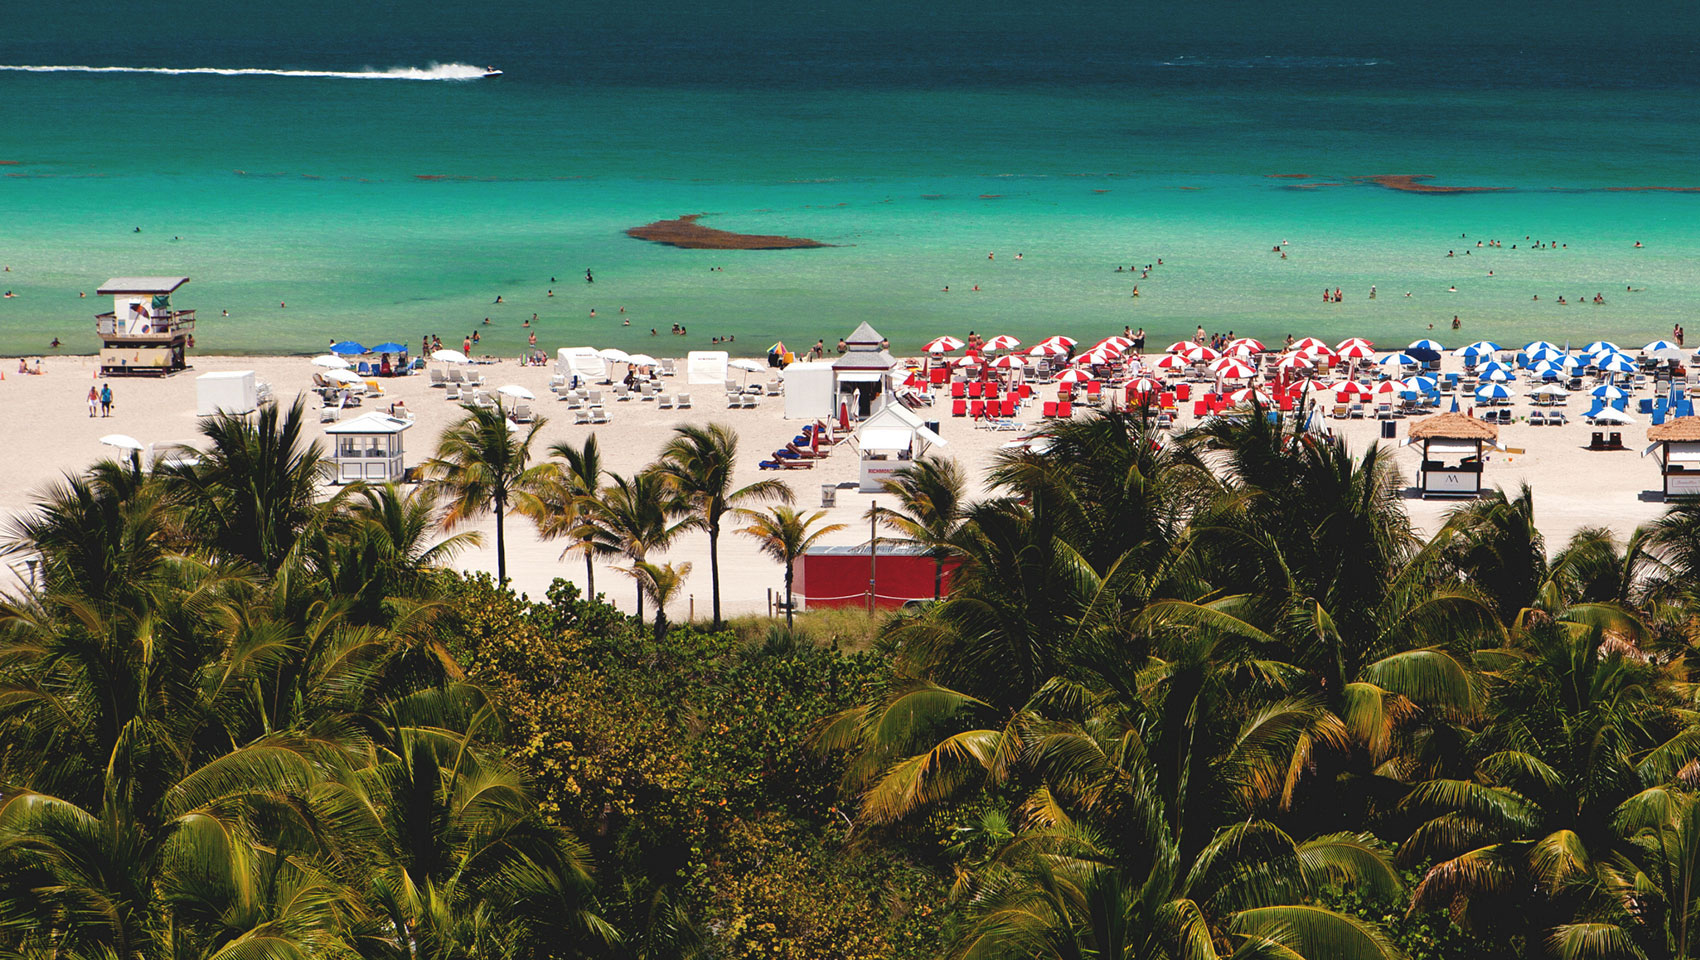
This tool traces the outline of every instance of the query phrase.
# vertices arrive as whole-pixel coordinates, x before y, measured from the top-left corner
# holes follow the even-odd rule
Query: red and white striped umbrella
[[[1217,360],[1222,356],[1220,352],[1210,347],[1201,345],[1195,345],[1181,354],[1194,362]]]
[[[1113,339],[1108,339],[1094,345],[1090,350],[1107,352],[1118,356],[1124,353],[1127,348],[1123,345],[1119,344]]]
[[[1021,341],[1013,336],[1005,335],[999,335],[990,339],[985,342],[985,348],[992,350],[1007,350],[1017,348],[1021,346]]]
[[[1335,352],[1339,353],[1343,353],[1347,348],[1356,346],[1370,348],[1373,352],[1373,343],[1364,338],[1354,337],[1341,341],[1335,348]]]
[[[1255,372],[1251,366],[1236,358],[1230,357],[1222,357],[1209,365],[1208,369],[1216,375],[1225,379],[1242,379],[1252,376]]]
[[[1307,371],[1313,368],[1313,361],[1303,354],[1284,354],[1275,364],[1277,369],[1287,371],[1301,370]]]
[[[1053,335],[1041,343],[1046,344],[1058,344],[1070,347],[1076,346],[1078,341],[1072,338],[1062,335]]]
[[[1366,359],[1374,356],[1375,352],[1372,346],[1362,342],[1350,342],[1343,345],[1338,352],[1338,356],[1345,359]]]
[[[969,354],[951,361],[952,365],[963,367],[975,366],[979,365],[981,361],[980,357],[974,354]]]
[[[1099,342],[1098,346],[1112,345],[1121,350],[1125,350],[1129,348],[1133,345],[1133,339],[1119,335],[1113,335],[1103,339]]]
[[[1229,348],[1237,348],[1243,346],[1248,346],[1255,352],[1262,352],[1267,349],[1263,343],[1253,338],[1237,338],[1229,343]]]
[[[1157,369],[1166,370],[1182,370],[1191,365],[1185,357],[1175,354],[1167,354],[1157,360],[1154,365]]]
[[[1331,366],[1337,359],[1336,355],[1325,346],[1312,346],[1298,351],[1299,355],[1309,358],[1315,363],[1322,366]]]
[[[1326,352],[1333,353],[1332,349],[1324,342],[1314,337],[1307,337],[1293,343],[1291,350],[1303,352],[1318,348]]]
[[[1259,352],[1255,346],[1249,344],[1237,343],[1233,343],[1226,346],[1223,352],[1225,355],[1237,357],[1243,359],[1248,359]]]
[[[1198,345],[1190,341],[1177,341],[1166,348],[1165,352],[1172,354],[1182,354]]]
[[[1273,406],[1273,399],[1264,391],[1258,388],[1248,387],[1230,393],[1228,397],[1229,402],[1233,404],[1248,403],[1254,401],[1265,406]]]
[[[1056,378],[1059,383],[1076,383],[1089,382],[1095,379],[1091,374],[1086,371],[1076,368],[1065,371]]]
[[[1059,343],[1044,342],[1026,351],[1031,356],[1061,356],[1068,353],[1068,347]]]
[[[1164,386],[1158,381],[1149,377],[1138,377],[1128,382],[1125,389],[1130,393],[1144,393],[1161,392]]]
[[[1367,397],[1370,393],[1370,388],[1364,384],[1349,380],[1345,380],[1329,385],[1326,389],[1343,396],[1362,395]]]
[[[1008,354],[989,361],[990,367],[1007,369],[1016,368],[1025,368],[1026,364],[1026,359],[1022,356],[1018,354]]]
[[[1388,394],[1400,392],[1405,389],[1404,385],[1401,381],[1393,380],[1386,380],[1378,383],[1374,389],[1374,393],[1379,394]]]
[[[1100,349],[1091,351],[1076,357],[1075,362],[1079,364],[1096,365],[1107,365],[1115,362],[1119,356],[1109,351]]]
[[[930,341],[923,346],[923,351],[929,353],[935,353],[950,352],[961,348],[966,344],[963,340],[948,335],[938,337]]]

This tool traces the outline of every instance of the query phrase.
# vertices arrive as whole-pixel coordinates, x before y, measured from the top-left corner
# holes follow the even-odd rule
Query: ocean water
[[[478,328],[483,352],[517,354],[535,312],[539,347],[591,344],[678,353],[729,335],[744,352],[837,338],[867,319],[904,351],[939,333],[1094,336],[1142,325],[1160,343],[1203,327],[1262,337],[1363,335],[1389,344],[1418,338],[1645,342],[1694,317],[1700,284],[1700,56],[1693,5],[1658,4],[1573,32],[1561,5],[1480,9],[1447,2],[1397,14],[1326,2],[1298,13],[1213,3],[1169,11],[1110,4],[800,7],[510,3],[499,8],[281,2],[251,12],[193,0],[139,5],[91,1],[23,9],[0,41],[0,280],[0,353],[39,353],[55,335],[71,350],[94,350],[95,286],[115,274],[189,274],[177,305],[199,309],[201,351],[312,352],[336,338],[456,341]],[[693,212],[720,229],[813,238],[831,247],[784,251],[686,251],[627,238],[625,228]],[[1492,192],[1401,192],[1363,178],[1405,173]],[[1115,271],[1162,261],[1148,277]]]

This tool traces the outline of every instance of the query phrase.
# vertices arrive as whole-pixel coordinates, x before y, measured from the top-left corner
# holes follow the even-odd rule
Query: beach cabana
[[[557,351],[556,373],[562,376],[569,377],[576,376],[587,382],[600,382],[608,379],[608,362],[594,347],[561,347]]]
[[[1476,497],[1482,492],[1482,472],[1485,450],[1490,447],[1497,448],[1498,427],[1461,413],[1449,412],[1429,417],[1411,424],[1405,444],[1420,448],[1421,460],[1418,475],[1418,489],[1422,497]]]
[[[258,407],[258,389],[254,370],[241,371],[222,371],[203,374],[196,378],[198,416],[213,416],[219,414],[244,415],[252,412]]]
[[[723,387],[727,378],[729,355],[726,351],[690,351],[686,357],[687,381],[690,385]]]
[[[891,393],[891,372],[897,361],[884,349],[882,336],[864,321],[846,339],[846,352],[833,361],[835,384],[835,391],[856,415],[867,416]]]
[[[884,482],[909,463],[921,456],[932,446],[945,444],[944,440],[913,412],[898,403],[881,408],[866,418],[855,431],[854,439],[861,456],[859,487],[860,492],[879,492]]]
[[[170,296],[191,278],[183,276],[112,277],[97,289],[97,295],[114,297],[114,311],[97,315],[97,332],[101,339],[100,372],[106,376],[127,374],[163,375],[186,369],[186,349],[195,329],[195,311],[173,309]]]
[[[350,420],[328,425],[325,432],[335,441],[331,457],[336,466],[335,483],[362,481],[377,483],[400,482],[405,476],[403,434],[414,422],[373,411]]]
[[[1700,496],[1700,417],[1688,416],[1674,419],[1648,429],[1647,436],[1651,443],[1643,452],[1643,456],[1653,454],[1661,466],[1663,495],[1667,498]]]
[[[836,416],[833,363],[824,361],[795,362],[785,367],[780,376],[784,386],[784,407],[786,419],[830,419]]]

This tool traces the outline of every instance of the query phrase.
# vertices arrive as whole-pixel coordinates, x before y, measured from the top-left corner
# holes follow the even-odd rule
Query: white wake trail
[[[40,73],[112,73],[178,75],[260,76],[369,80],[406,80],[437,81],[472,80],[481,78],[488,72],[487,68],[461,63],[433,64],[423,68],[401,67],[386,70],[340,71],[194,67],[184,68],[60,65],[0,65],[0,71]]]

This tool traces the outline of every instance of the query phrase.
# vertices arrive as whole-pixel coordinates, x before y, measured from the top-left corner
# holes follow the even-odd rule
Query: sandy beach
[[[95,357],[47,357],[40,375],[19,375],[11,365],[0,384],[0,408],[6,412],[0,436],[0,517],[9,518],[28,507],[34,495],[62,473],[78,471],[116,451],[98,442],[106,434],[128,434],[145,444],[193,441],[197,435],[195,376],[213,371],[254,370],[284,404],[309,386],[314,369],[305,357],[193,357],[193,370],[165,379],[94,379]],[[1637,425],[1621,427],[1626,451],[1597,452],[1586,450],[1593,428],[1580,420],[1587,397],[1574,394],[1567,409],[1572,422],[1563,427],[1531,426],[1522,421],[1500,428],[1500,443],[1511,451],[1490,454],[1483,482],[1513,491],[1526,482],[1535,491],[1536,517],[1551,550],[1582,527],[1605,525],[1621,536],[1664,512],[1657,463],[1642,456],[1647,418],[1636,414]],[[773,397],[754,410],[727,410],[721,390],[688,387],[680,374],[673,389],[693,393],[691,410],[660,410],[653,401],[606,402],[611,424],[595,427],[573,424],[573,415],[547,391],[553,367],[526,366],[507,360],[480,367],[490,388],[519,383],[541,398],[530,406],[548,421],[539,432],[538,455],[555,443],[598,435],[609,470],[632,473],[652,462],[675,424],[717,422],[734,427],[740,438],[739,484],[775,476],[793,485],[799,507],[819,508],[822,484],[854,482],[858,472],[857,454],[848,442],[810,471],[760,472],[757,463],[797,434],[803,422],[783,419],[783,398]],[[384,380],[385,397],[367,399],[365,409],[382,409],[400,399],[417,420],[406,436],[406,463],[412,467],[431,454],[440,431],[462,413],[425,375]],[[782,592],[782,571],[741,536],[725,535],[721,545],[723,604],[728,615],[766,611],[769,590]],[[539,598],[555,576],[584,585],[584,563],[578,556],[560,559],[562,543],[540,541],[526,522],[509,523],[508,565],[516,589]],[[1022,434],[976,428],[970,420],[949,417],[946,400],[928,419],[938,419],[947,445],[937,452],[960,460],[977,489],[997,449]],[[693,563],[685,597],[672,616],[707,615],[709,592],[707,536],[693,532],[677,542],[664,559]],[[867,541],[866,511],[879,497],[841,488],[829,520],[849,526],[826,540],[839,545]],[[1458,501],[1415,499],[1405,501],[1415,525],[1424,533],[1435,531]],[[1379,438],[1380,422],[1328,419],[1326,424],[1345,436],[1356,453]],[[629,610],[635,595],[629,578],[608,566],[597,571],[597,588]],[[493,520],[474,526],[484,532],[485,547],[461,555],[457,567],[495,570]],[[88,417],[86,398],[91,384],[111,384],[116,405],[111,418]],[[1396,458],[1407,479],[1414,475],[1418,454],[1406,448]],[[318,418],[319,399],[308,395],[313,434],[325,440]],[[1032,426],[1040,422],[1038,403],[1029,403],[1018,418]],[[1036,385],[1036,399],[1054,399],[1056,385]],[[1521,418],[1530,408],[1520,397],[1511,408]],[[1188,403],[1177,427],[1193,423]],[[1460,370],[1460,361],[1447,356],[1446,370]],[[1401,439],[1413,418],[1396,422]],[[767,371],[748,377],[766,381]]]

